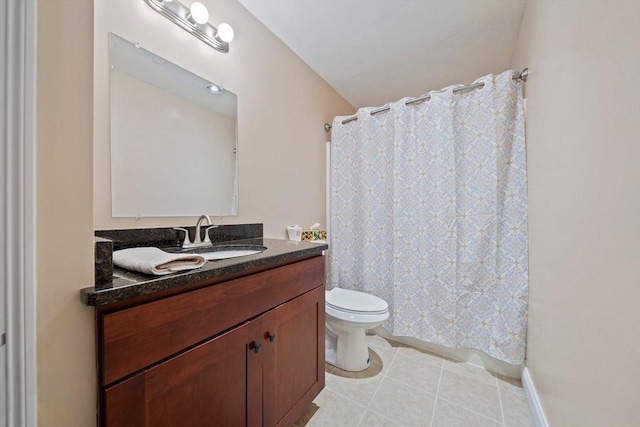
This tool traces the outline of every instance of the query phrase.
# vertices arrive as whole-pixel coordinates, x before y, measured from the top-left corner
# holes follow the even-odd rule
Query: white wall
[[[234,28],[236,36],[228,54],[219,53],[158,14],[141,1],[95,1],[94,128],[94,216],[96,229],[186,225],[194,224],[197,217],[167,218],[111,218],[109,131],[108,32],[113,32],[207,79],[221,84],[238,95],[239,213],[237,217],[213,218],[216,223],[238,223],[261,222],[265,224],[265,235],[269,237],[286,238],[285,226],[295,223],[302,224],[325,223],[325,142],[329,136],[323,129],[323,124],[332,120],[334,116],[353,113],[354,108],[350,105],[235,0],[204,1],[210,12],[210,21],[214,26],[226,21]]]
[[[526,6],[512,65],[516,69],[530,67],[530,80],[526,83],[527,113],[526,127],[529,183],[530,297],[527,364],[551,426],[640,426],[640,1],[529,1]]]

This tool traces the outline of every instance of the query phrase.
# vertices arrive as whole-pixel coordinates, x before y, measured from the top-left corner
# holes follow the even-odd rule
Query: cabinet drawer
[[[324,257],[317,257],[274,269],[138,306],[103,315],[101,320],[102,350],[102,384],[107,385],[245,321],[323,284],[324,280]]]

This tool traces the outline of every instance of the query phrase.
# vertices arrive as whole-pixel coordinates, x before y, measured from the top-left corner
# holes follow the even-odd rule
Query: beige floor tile
[[[349,399],[364,406],[367,406],[373,397],[382,380],[382,376],[360,379],[337,377],[339,376],[331,375],[326,379],[326,388],[327,388]]]
[[[443,359],[442,357],[428,351],[410,346],[406,345],[398,349],[398,354],[402,354],[402,355],[421,359],[422,360],[442,367]]]
[[[444,360],[443,365],[444,369],[465,376],[493,385],[497,385],[496,375],[483,368],[470,364],[448,360]]]
[[[529,427],[534,426],[521,382],[498,374],[493,374],[477,366],[453,361],[425,351],[374,335],[367,335],[367,342],[370,347],[371,367],[362,372],[347,372],[325,363],[326,387],[293,427],[367,427],[406,426],[411,427],[430,426],[433,418],[433,427],[501,427],[509,427]]]
[[[428,359],[423,357],[407,356],[401,353],[398,353],[392,363],[386,376],[435,395],[437,392],[441,370],[441,366]]]
[[[370,404],[369,409],[381,414],[400,425],[405,426],[429,426],[431,420],[435,402],[435,396],[423,390],[417,389],[387,377],[384,377],[383,381]]]
[[[348,400],[329,389],[325,388],[316,398],[305,414],[294,424],[299,427],[356,427],[359,423],[365,411],[365,407]]]
[[[489,419],[469,410],[460,407],[444,400],[438,398],[436,405],[432,427],[500,427],[503,425],[496,421]]]
[[[395,356],[394,352],[377,349],[376,350],[370,349],[371,361],[371,365],[367,370],[359,372],[349,372],[336,368],[333,373],[326,376],[326,387],[353,401],[364,405],[368,405]]]
[[[444,369],[442,375],[438,396],[448,401],[464,408],[469,409],[491,419],[502,422],[502,416],[497,384],[492,385],[485,382]]]
[[[377,335],[370,334],[366,336],[366,341],[368,346],[382,349],[390,351],[395,351],[403,345],[395,341],[386,339]]]
[[[392,421],[373,411],[369,410],[365,413],[358,427],[399,427],[399,425]]]
[[[505,427],[533,427],[535,426],[528,404],[525,394],[513,393],[506,391],[500,391],[500,395],[501,399],[504,417]]]
[[[508,391],[519,394],[524,395],[525,393],[522,385],[521,380],[504,376],[502,375],[497,375],[497,380],[500,390]]]
[[[391,350],[384,350],[379,348],[369,347],[370,366],[365,370],[356,372],[346,371],[339,368],[335,367],[331,373],[334,375],[347,378],[368,378],[380,375],[380,374],[384,375],[391,364],[396,353]]]

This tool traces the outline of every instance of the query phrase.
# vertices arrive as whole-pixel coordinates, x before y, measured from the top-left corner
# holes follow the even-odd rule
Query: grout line
[[[368,404],[367,405],[366,410],[368,410],[374,398],[378,392],[391,367],[396,359],[398,353],[396,348],[396,352],[395,352],[393,357],[382,377]]]
[[[369,401],[366,406],[360,404],[356,402],[339,392],[329,387],[325,383],[325,388],[330,390],[337,395],[342,397],[348,401],[358,406],[364,407],[364,411],[362,413],[357,425],[358,427],[361,424],[367,411],[370,410],[371,403],[380,388],[389,369],[395,360],[397,353],[397,348],[389,365],[389,366],[382,376],[381,380]],[[382,416],[382,414],[377,413],[373,408],[372,411]],[[389,351],[383,348],[382,347],[380,350]],[[383,418],[388,419],[387,417],[383,416]],[[374,345],[369,347],[375,347]]]
[[[388,378],[393,381],[411,388],[412,389],[417,390],[421,390],[420,387],[412,383],[409,383],[399,379],[391,377]],[[437,397],[437,389],[435,394],[428,391],[424,391],[424,392],[433,396]],[[386,377],[386,372],[385,375]]]
[[[374,409],[368,409],[367,412],[372,412],[381,418],[393,424],[394,426],[401,427],[401,425],[396,422],[396,420],[390,418],[385,415],[382,414]],[[361,426],[357,426],[360,427],[371,427],[371,425],[363,425]],[[363,417],[361,422],[364,421],[364,417]]]
[[[366,410],[362,412],[360,416],[357,424],[355,425],[358,427],[360,427],[364,419],[364,417],[367,411]]]
[[[444,362],[443,364],[443,368],[450,372],[454,374],[460,375],[486,384],[490,384],[490,383],[482,379],[480,379],[464,372],[464,371],[445,368],[444,367]],[[498,386],[499,386],[497,382],[498,380],[493,374],[492,372],[485,368],[474,365],[464,362],[459,362],[460,364],[464,364],[469,366],[473,366],[474,368],[482,370],[492,375],[494,381],[497,387]]]
[[[444,361],[443,359],[442,363],[436,391],[436,398],[434,402],[434,406],[431,419],[430,426],[434,426],[433,425],[435,419],[435,415],[437,407],[437,403],[439,398],[440,388],[441,383],[444,369]]]
[[[499,385],[498,386],[498,393],[500,408],[502,420],[503,425],[507,424],[504,416],[503,401],[502,403],[501,391]]]
[[[363,413],[363,417],[360,421],[364,420],[364,414],[366,414],[366,412],[370,410],[371,405],[374,399],[381,387],[386,377],[386,376],[394,362],[396,358],[398,353],[397,348],[389,364],[389,365],[382,376],[380,382],[376,388],[369,401]],[[372,411],[377,413],[378,412],[372,409],[371,408]],[[387,418],[383,416],[383,418],[387,419]],[[382,414],[377,414],[380,415]]]
[[[385,420],[389,421],[389,422],[393,423],[394,426],[396,426],[400,427],[400,425],[394,420],[385,415],[382,414],[374,409],[368,409],[367,412],[371,412],[377,415]],[[360,425],[357,427],[372,427],[369,425],[364,425],[360,426]],[[361,421],[361,424],[363,420],[364,422],[364,416]]]
[[[445,398],[439,397],[439,398],[448,403],[462,409],[477,415],[481,417],[499,424],[504,426],[504,423],[500,421],[493,418],[489,417],[470,408],[462,406]]]
[[[351,404],[357,407],[363,407],[365,406],[355,401],[341,393],[335,390],[325,386],[325,389],[329,390],[332,393],[342,398]],[[364,417],[364,413],[366,412],[366,407],[365,410],[362,414],[357,424],[358,426]]]
[[[514,391],[507,389],[500,388],[500,385],[498,385],[499,390],[502,391],[507,392],[507,393],[519,396],[526,396],[526,393],[525,393],[523,388],[520,389],[523,391]]]

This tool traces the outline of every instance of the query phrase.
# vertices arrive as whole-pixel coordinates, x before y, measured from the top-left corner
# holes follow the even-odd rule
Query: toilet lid
[[[326,293],[326,304],[336,309],[353,312],[372,313],[385,313],[388,309],[388,305],[386,301],[373,295],[361,292],[339,288],[335,288]]]

